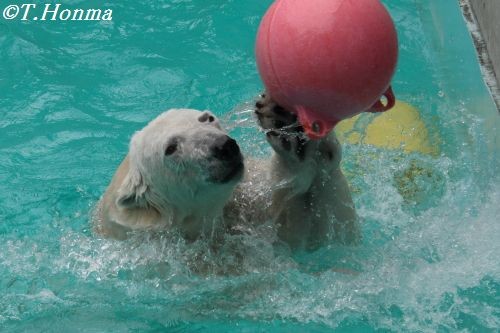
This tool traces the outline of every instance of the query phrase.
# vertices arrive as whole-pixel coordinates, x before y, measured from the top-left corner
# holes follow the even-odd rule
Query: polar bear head
[[[236,141],[229,137],[221,127],[217,118],[211,112],[186,109],[172,109],[160,115],[132,137],[129,154],[129,170],[118,192],[117,205],[128,208],[139,207],[152,207],[163,213],[174,214],[177,219],[182,219],[192,215],[209,216],[216,211],[222,209],[243,174],[243,159]]]

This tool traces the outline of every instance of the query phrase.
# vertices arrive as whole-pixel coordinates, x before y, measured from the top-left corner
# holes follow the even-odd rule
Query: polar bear
[[[278,237],[293,249],[315,249],[330,238],[345,244],[355,243],[359,238],[359,226],[347,182],[340,168],[341,148],[333,133],[321,140],[307,140],[295,115],[286,111],[274,102],[270,96],[263,94],[256,104],[256,116],[275,154],[268,160],[244,159],[237,143],[222,128],[216,116],[210,112],[187,109],[172,109],[160,115],[132,137],[128,154],[120,165],[109,186],[98,204],[94,221],[95,230],[102,235],[119,239],[125,239],[129,230],[157,230],[176,229],[187,240],[195,240],[201,237],[211,237],[252,224],[270,221],[276,226]],[[257,194],[255,188],[267,188],[266,195]]]

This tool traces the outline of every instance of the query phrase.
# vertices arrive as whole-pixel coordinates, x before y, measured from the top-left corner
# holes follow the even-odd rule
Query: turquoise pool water
[[[249,236],[228,238],[228,251],[212,255],[202,241],[188,246],[177,239],[153,239],[140,235],[122,243],[94,237],[89,226],[89,215],[126,151],[131,134],[161,112],[172,107],[209,108],[222,117],[247,152],[265,156],[269,151],[246,112],[249,102],[262,88],[254,65],[253,46],[257,24],[271,1],[233,1],[179,0],[105,3],[75,0],[65,5],[114,9],[112,22],[0,21],[0,332],[480,332],[497,331],[500,326],[500,241],[499,117],[485,86],[456,0],[384,0],[395,20],[399,34],[401,53],[394,85],[397,97],[419,108],[425,124],[439,134],[439,155],[433,157],[358,145],[344,145],[344,166],[349,172],[356,206],[363,225],[363,244],[355,248],[327,246],[313,253],[292,255],[285,249],[271,246],[274,236],[263,227]],[[394,177],[416,161],[428,172],[415,176],[416,195],[409,201],[401,195]],[[223,271],[229,267],[239,274],[198,276],[189,269],[195,258],[201,258],[210,271]],[[358,271],[358,275],[339,272],[341,268]]]

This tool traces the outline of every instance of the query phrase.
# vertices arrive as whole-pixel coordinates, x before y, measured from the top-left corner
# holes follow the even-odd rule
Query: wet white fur
[[[202,112],[188,109],[173,109],[162,114],[133,136],[128,154],[119,167],[109,186],[98,205],[95,216],[95,230],[104,236],[123,239],[131,229],[160,230],[175,228],[187,239],[194,239],[248,223],[262,223],[271,219],[277,226],[279,236],[294,248],[314,247],[321,244],[330,237],[345,242],[354,242],[358,236],[356,217],[348,186],[339,166],[341,156],[340,147],[334,136],[315,142],[308,147],[305,160],[299,161],[291,153],[281,149],[280,144],[270,137],[268,141],[276,152],[272,158],[262,161],[245,159],[244,179],[237,177],[232,181],[222,184],[209,181],[209,170],[217,170],[217,161],[210,157],[210,148],[215,137],[226,134],[216,119],[212,122],[199,122]],[[173,137],[180,140],[179,150],[171,156],[164,156],[165,148]],[[257,188],[269,188],[268,195],[258,194]],[[327,158],[324,149],[333,151],[334,158]]]

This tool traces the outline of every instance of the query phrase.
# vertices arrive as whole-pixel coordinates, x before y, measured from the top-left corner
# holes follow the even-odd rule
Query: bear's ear
[[[141,173],[137,170],[130,169],[123,182],[118,190],[118,196],[116,200],[116,204],[121,207],[130,209],[137,208],[146,208],[148,205],[147,195],[148,197],[149,187],[144,183],[144,178]]]

